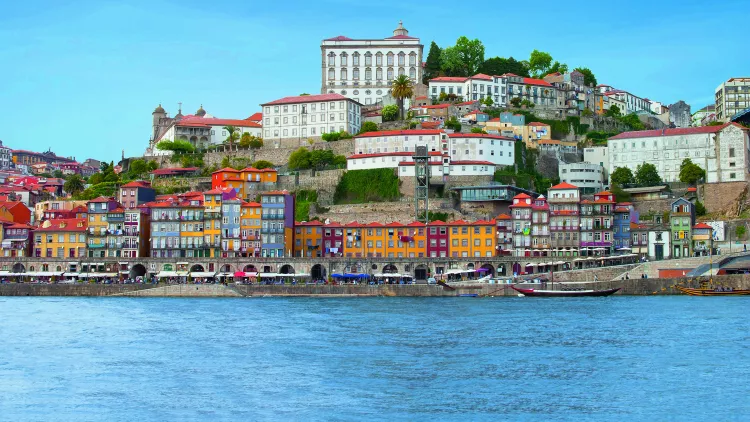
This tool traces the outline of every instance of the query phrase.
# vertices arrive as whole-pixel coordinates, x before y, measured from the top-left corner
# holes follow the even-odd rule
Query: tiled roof
[[[494,166],[495,164],[491,162],[487,161],[473,160],[459,160],[457,161],[451,161],[451,165],[490,165]]]
[[[445,76],[443,77],[439,77],[431,79],[427,82],[464,82],[469,78],[463,77],[449,77]]]
[[[621,133],[613,137],[609,138],[609,140],[627,139],[651,137],[674,136],[680,136],[698,134],[702,134],[717,133],[729,126],[733,125],[741,129],[746,130],[747,129],[738,124],[733,122],[715,126],[707,126],[684,128],[676,128],[627,132]]]
[[[191,117],[185,117],[175,123],[176,126],[188,126],[192,127],[199,126],[229,126],[246,127],[261,128],[262,126],[255,122],[249,120],[233,119],[205,118],[207,117],[189,116]]]
[[[323,226],[323,223],[319,221],[315,220],[311,220],[313,221],[307,221],[301,222],[295,221],[295,226]]]
[[[493,134],[471,133],[452,133],[447,135],[450,138],[488,138],[495,139],[508,140],[512,141],[515,139],[499,135]]]
[[[101,196],[100,197],[87,201],[90,203],[103,203],[107,202],[114,201],[114,198]]]
[[[552,87],[550,83],[540,79],[528,78],[524,77],[526,78],[523,78],[523,83],[527,85],[534,85]]]
[[[196,167],[191,167],[187,168],[173,168],[157,169],[150,172],[151,174],[158,175],[170,175],[182,173],[187,172],[194,172],[200,169]]]
[[[54,219],[48,220],[49,227],[40,227],[36,229],[36,231],[51,232],[62,232],[60,231],[68,232],[73,231],[78,232],[82,232],[86,230],[87,226],[87,219],[82,218],[80,219],[71,218],[73,219]],[[82,223],[81,227],[77,227],[79,223]]]
[[[234,173],[238,173],[241,171],[232,168],[226,167],[228,168],[222,168],[211,173],[213,174],[230,172]]]
[[[324,41],[353,41],[353,39],[347,37],[342,35],[340,35],[332,38],[324,39]]]
[[[257,122],[260,122],[262,119],[262,112],[256,112],[247,118],[246,120]]]
[[[439,220],[436,220],[429,223],[428,222],[428,226],[442,226],[447,225],[447,223],[443,221]]]
[[[494,79],[490,76],[485,74],[479,73],[470,78],[470,79],[474,79],[487,80],[491,81]]]
[[[276,105],[291,104],[313,102],[329,101],[340,100],[349,100],[348,98],[342,95],[333,93],[335,94],[321,94],[317,95],[295,96],[286,97],[266,103],[260,104],[264,106],[269,105]]]
[[[578,189],[578,187],[574,185],[565,182],[558,184],[549,188],[550,190],[559,189]]]
[[[149,188],[151,187],[150,182],[144,181],[133,181],[120,186],[123,188],[129,188],[133,187],[138,188]]]
[[[530,126],[549,126],[549,124],[538,122],[531,122],[526,125]]]
[[[290,193],[286,190],[277,190],[275,191],[271,191],[263,192],[262,195],[287,195]]]
[[[417,39],[419,38],[409,36],[407,35],[398,35],[394,36],[385,38],[386,39]]]
[[[399,162],[399,166],[414,166],[415,164],[415,162],[411,161],[401,161],[403,162]],[[430,161],[429,160],[428,165],[433,166],[437,165],[441,165],[443,164],[442,161]]]
[[[387,153],[381,153],[359,154],[355,154],[346,158],[349,159],[353,159],[364,158],[398,156],[411,157],[416,153],[412,152],[389,152]],[[429,156],[443,156],[443,152],[435,151],[428,152]]]
[[[696,224],[691,228],[696,229],[713,229],[713,227],[705,223],[699,223],[697,224]]]

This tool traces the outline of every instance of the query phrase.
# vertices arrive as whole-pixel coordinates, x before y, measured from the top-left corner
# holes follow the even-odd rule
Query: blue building
[[[294,196],[285,191],[272,191],[261,194],[261,257],[293,257],[294,229]]]
[[[638,214],[631,203],[620,203],[615,206],[613,214],[613,250],[615,254],[625,254],[630,253],[632,247],[631,242],[630,223],[638,221]]]
[[[241,252],[240,224],[241,212],[241,200],[238,198],[223,200],[221,207],[222,212],[221,229],[221,243],[222,257],[231,257],[240,256]]]

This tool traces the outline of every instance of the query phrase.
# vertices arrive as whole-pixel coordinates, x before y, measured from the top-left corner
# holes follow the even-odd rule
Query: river
[[[55,421],[386,420],[741,420],[750,415],[750,329],[747,314],[750,304],[747,298],[629,297],[562,299],[507,298],[501,299],[453,298],[282,298],[242,299],[0,297],[0,421]]]

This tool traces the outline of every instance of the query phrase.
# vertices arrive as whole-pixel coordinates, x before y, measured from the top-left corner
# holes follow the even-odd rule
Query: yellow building
[[[247,257],[260,256],[260,241],[261,219],[261,204],[256,202],[243,202],[241,204],[241,238],[242,242],[241,246],[242,256]]]
[[[88,242],[87,246],[88,250],[87,256],[92,257],[106,257],[107,239],[109,226],[108,217],[109,212],[121,206],[117,201],[109,197],[100,197],[91,200],[87,203],[88,213]]]
[[[55,219],[45,221],[42,226],[34,231],[34,256],[39,257],[62,258],[80,258],[86,256],[87,223],[86,219]]]
[[[226,188],[219,187],[203,193],[204,221],[203,234],[203,244],[206,248],[206,253],[208,257],[221,257],[222,211],[222,204],[224,200],[236,197],[236,191],[230,188]]]
[[[363,237],[363,233],[364,229],[363,225],[355,221],[347,224],[343,225],[343,252],[345,257],[364,257],[366,254],[366,243]]]
[[[387,231],[384,225],[380,223],[374,222],[365,225],[363,229],[363,243],[365,250],[365,255],[368,257],[386,257]]]
[[[319,221],[311,221],[307,222],[296,222],[295,224],[294,257],[319,257],[322,255],[323,243],[322,239],[323,235],[322,223]]]

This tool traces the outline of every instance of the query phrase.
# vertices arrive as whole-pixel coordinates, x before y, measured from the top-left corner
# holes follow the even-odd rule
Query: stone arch
[[[208,142],[208,138],[206,136],[202,136],[200,139],[200,145],[201,147],[205,146]]]
[[[188,139],[186,135],[181,135],[177,137],[179,138],[177,139],[187,141]]]
[[[326,270],[324,266],[320,264],[316,264],[312,266],[311,271],[311,278],[314,280],[325,279],[327,274],[326,275]]]
[[[493,265],[488,263],[485,263],[479,268],[487,271],[482,271],[480,272],[480,276],[484,276],[488,275],[493,276],[495,275],[495,269]]]
[[[243,267],[243,272],[258,272],[257,268],[252,264],[248,264]]]
[[[63,270],[62,268],[63,267],[59,265],[57,266],[56,267],[56,271],[59,272]]]
[[[468,270],[471,270],[475,268],[475,267],[474,263],[468,263],[466,266],[467,271]]]
[[[279,269],[279,273],[282,274],[294,274],[295,272],[294,268],[289,264],[285,264]]]
[[[425,280],[428,278],[429,274],[429,267],[425,264],[419,264],[415,266],[414,271],[414,278],[417,280]]]
[[[234,273],[234,270],[232,265],[230,264],[223,264],[220,268],[220,272],[229,273]]]
[[[515,274],[519,274],[522,272],[522,268],[520,263],[516,262],[515,261],[512,265],[512,272]]]
[[[35,271],[35,267],[34,266],[30,266],[29,268],[29,272],[33,272]]]
[[[190,272],[203,272],[205,271],[205,267],[203,265],[199,264],[195,264],[190,267]]]
[[[390,263],[388,264],[387,264],[383,267],[382,272],[386,274],[389,273],[397,273],[398,271],[397,265]]]
[[[263,268],[263,273],[267,273],[271,272],[271,266],[269,265],[264,265]]]
[[[15,273],[22,273],[26,272],[26,270],[25,266],[21,263],[17,263],[13,265],[12,270]]]
[[[140,264],[136,264],[132,266],[130,270],[129,275],[131,279],[135,279],[138,277],[144,277],[146,274],[146,269],[144,265]]]
[[[506,276],[511,275],[508,271],[509,267],[507,263],[502,263],[497,265],[495,272],[495,276]]]
[[[189,141],[193,146],[197,146],[198,141],[198,137],[196,136],[191,136],[189,140]]]

